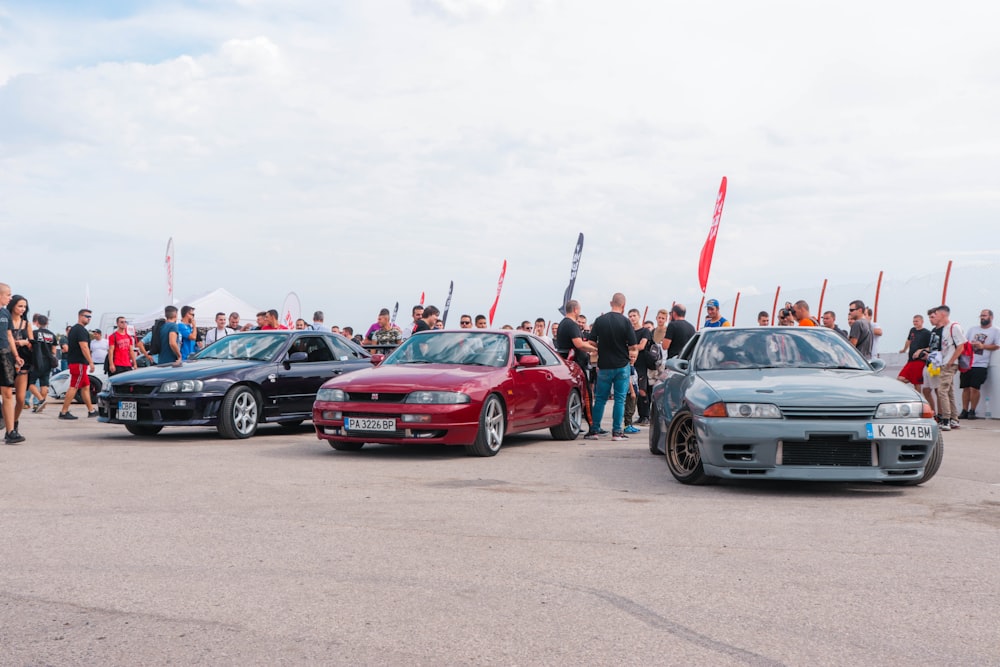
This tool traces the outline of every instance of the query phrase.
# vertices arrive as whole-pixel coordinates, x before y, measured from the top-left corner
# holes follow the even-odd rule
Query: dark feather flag
[[[441,320],[444,326],[446,326],[447,319],[450,307],[450,304],[452,297],[454,283],[450,280],[449,292],[445,303],[444,308],[442,315]]]
[[[578,237],[573,256],[569,284],[565,291],[562,302],[558,309],[560,313],[564,316],[566,315],[566,303],[571,299],[578,271],[584,243],[584,234],[581,232]]]

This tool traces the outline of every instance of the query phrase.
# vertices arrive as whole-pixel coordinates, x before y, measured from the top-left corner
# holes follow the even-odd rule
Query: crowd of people
[[[57,418],[71,420],[78,418],[69,410],[78,393],[90,417],[97,416],[88,378],[100,364],[110,377],[149,364],[179,363],[203,347],[241,331],[286,329],[275,309],[256,313],[256,324],[242,324],[240,312],[216,313],[212,327],[198,327],[194,306],[166,306],[163,316],[144,335],[135,336],[125,317],[117,317],[115,330],[105,338],[100,329],[88,330],[92,315],[90,309],[80,309],[77,323],[58,336],[48,329],[48,317],[35,313],[28,321],[28,300],[0,282],[0,397],[6,445],[25,441],[19,430],[21,413],[26,407],[40,413],[47,406],[49,377],[58,369],[69,370],[70,382]],[[584,439],[596,439],[608,433],[601,427],[607,400],[613,400],[610,439],[623,441],[649,423],[649,396],[651,387],[663,375],[663,361],[679,355],[697,328],[687,320],[687,310],[681,303],[656,311],[655,320],[644,320],[638,309],[626,309],[625,295],[615,293],[607,311],[590,322],[575,299],[565,304],[565,317],[556,323],[541,317],[497,328],[530,332],[544,339],[568,359],[573,359],[589,376],[588,396],[584,403],[588,429]],[[982,387],[986,380],[991,353],[999,348],[1000,332],[993,324],[993,311],[982,309],[979,325],[966,330],[951,319],[947,304],[926,311],[932,328],[925,329],[923,315],[916,314],[902,350],[908,357],[898,379],[914,386],[932,406],[941,429],[959,428],[961,419],[977,419]],[[323,311],[315,311],[311,323],[298,317],[292,328],[331,331],[371,348],[391,349],[416,332],[446,327],[437,306],[414,305],[408,322],[396,323],[385,307],[362,335],[349,326],[325,325]],[[878,357],[882,330],[862,300],[849,302],[846,331],[838,326],[836,312],[826,309],[817,320],[806,301],[787,302],[778,314],[778,326],[822,326],[839,332],[868,360]],[[707,299],[704,328],[733,326],[721,313],[718,300]],[[459,328],[491,329],[487,315],[460,314]],[[960,375],[962,409],[959,413],[953,392],[955,374]],[[757,326],[770,326],[771,316],[763,310],[757,316]]]

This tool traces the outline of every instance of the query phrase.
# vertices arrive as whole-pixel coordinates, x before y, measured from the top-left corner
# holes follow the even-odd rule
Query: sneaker
[[[629,434],[635,434],[640,432],[640,429],[639,429],[634,426],[631,425],[624,428],[624,433]]]
[[[47,405],[47,399],[46,399],[41,402],[37,404],[36,405],[32,410],[36,413],[41,413]]]
[[[960,422],[956,419],[951,419],[949,423],[949,426],[953,429],[959,429],[960,427]]]
[[[74,420],[79,419],[71,413],[67,412],[60,412],[58,416],[59,419],[70,420]]]
[[[612,435],[612,441],[623,441],[628,439],[628,436],[621,432],[614,432]]]
[[[969,415],[969,414],[967,410],[963,410],[959,415],[959,419],[967,419]]]
[[[939,424],[945,423],[944,422],[943,418],[940,414],[936,414],[934,418],[938,423]]]
[[[971,420],[975,420],[979,418],[976,415],[975,410],[969,410],[968,412],[967,419]]]
[[[951,429],[950,425],[946,423],[943,423],[939,425],[939,430],[944,431],[950,431]]]
[[[583,439],[592,440],[597,440],[601,432],[592,430],[587,432]]]
[[[601,428],[597,428],[599,429],[596,429],[596,433],[599,435],[607,435],[609,432]]]
[[[640,418],[637,423],[638,425],[643,426],[649,425],[649,419],[647,418]]]
[[[10,445],[15,445],[25,441],[24,436],[20,435],[16,430],[6,433],[4,440],[5,444]]]
[[[88,412],[88,418],[94,418],[98,417],[99,413],[97,409],[91,410],[93,411]]]

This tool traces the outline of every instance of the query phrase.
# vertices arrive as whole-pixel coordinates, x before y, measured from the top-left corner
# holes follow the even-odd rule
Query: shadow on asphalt
[[[463,447],[437,444],[417,445],[367,444],[359,451],[338,451],[329,446],[329,441],[317,439],[314,430],[310,427],[303,426],[303,433],[308,433],[308,441],[315,446],[307,448],[298,446],[307,441],[296,439],[294,443],[297,446],[263,450],[257,454],[264,457],[296,459],[317,456],[350,459],[377,460],[450,459],[471,459],[482,458],[467,455]],[[537,443],[541,432],[507,436],[500,451],[496,456],[503,456],[505,451],[523,448]]]

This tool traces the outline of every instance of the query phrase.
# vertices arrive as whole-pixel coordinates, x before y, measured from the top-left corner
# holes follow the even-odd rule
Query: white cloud
[[[686,5],[482,0],[387,1],[355,4],[242,2],[211,6],[168,3],[112,19],[17,13],[0,18],[0,222],[48,229],[46,239],[29,241],[37,252],[5,262],[6,282],[31,282],[35,299],[72,313],[78,253],[93,258],[90,281],[95,308],[147,310],[162,294],[159,256],[168,235],[178,242],[178,293],[194,293],[220,285],[262,303],[278,303],[287,291],[358,326],[382,305],[456,287],[454,308],[481,311],[490,305],[501,260],[511,261],[500,310],[505,321],[552,313],[565,286],[572,243],[580,230],[588,237],[577,288],[593,312],[618,288],[652,307],[697,298],[695,270],[720,177],[731,182],[709,289],[716,295],[748,284],[766,298],[773,284],[848,283],[884,268],[901,278],[1000,241],[991,224],[1000,206],[994,179],[1000,148],[994,129],[1000,98],[990,26],[999,10],[980,7],[973,22],[964,7],[932,11],[910,5],[849,2],[826,9],[792,3]],[[52,257],[51,269],[38,273],[35,256]],[[981,232],[945,234],[950,222]]]

